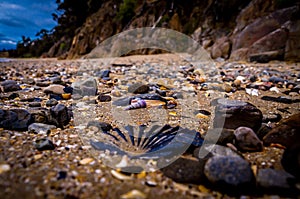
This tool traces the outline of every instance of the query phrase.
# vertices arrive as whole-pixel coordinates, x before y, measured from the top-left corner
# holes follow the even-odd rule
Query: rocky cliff
[[[198,42],[210,53],[212,58],[217,59],[224,59],[266,62],[272,60],[285,60],[300,61],[300,17],[299,0],[208,0],[204,1],[196,0],[188,0],[182,1],[178,0],[168,1],[146,0],[128,0],[126,1],[105,1],[99,10],[92,15],[88,17],[82,27],[77,30],[74,38],[69,41],[70,47],[67,54],[62,55],[67,58],[78,58],[87,54],[100,43],[111,36],[126,30],[141,27],[163,27],[173,29],[189,35]],[[57,55],[61,55],[58,50],[54,50],[60,45],[56,43],[51,52],[51,56]],[[62,41],[66,42],[66,38]]]

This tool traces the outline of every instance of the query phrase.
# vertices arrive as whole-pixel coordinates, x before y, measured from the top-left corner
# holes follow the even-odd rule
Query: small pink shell
[[[127,110],[135,109],[142,108],[146,108],[147,106],[147,105],[145,100],[138,100],[138,101],[131,103],[132,104],[128,106],[124,109]]]

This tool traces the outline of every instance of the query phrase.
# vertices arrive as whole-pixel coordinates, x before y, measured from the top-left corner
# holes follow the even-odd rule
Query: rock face
[[[261,62],[266,62],[277,59],[278,60],[288,59],[289,57],[284,55],[285,51],[287,51],[291,54],[293,50],[297,50],[298,43],[297,41],[295,45],[295,39],[290,39],[289,31],[293,31],[296,36],[298,31],[296,22],[291,22],[293,15],[299,11],[299,8],[296,6],[277,10],[268,14],[269,15],[260,16],[250,23],[246,24],[248,22],[252,20],[244,15],[247,14],[253,13],[254,8],[260,5],[265,5],[270,4],[270,1],[265,1],[264,3],[260,1],[254,1],[247,6],[237,19],[237,24],[238,24],[232,37],[233,48],[231,58],[233,60],[247,60]],[[291,27],[287,26],[287,24],[293,24]],[[287,45],[287,41],[290,41],[289,45]],[[289,55],[292,60],[293,55]],[[266,10],[261,11],[265,12]],[[285,48],[289,48],[288,50]]]
[[[298,15],[299,9],[298,1],[251,0],[215,1],[204,1],[196,0],[187,2],[183,1],[145,1],[141,2],[135,6],[132,16],[127,20],[117,20],[122,1],[109,1],[103,2],[99,10],[87,17],[84,24],[77,30],[75,36],[71,38],[62,37],[48,52],[48,56],[61,56],[61,58],[75,58],[84,57],[105,40],[123,31],[144,27],[158,27],[169,28],[190,35],[206,49],[214,59],[219,58],[237,60],[248,60],[260,62],[267,62],[275,59],[300,61],[299,48],[300,24]],[[139,50],[138,53],[153,53],[154,51]],[[253,54],[257,56],[262,53],[265,58],[253,58]],[[266,56],[266,52],[273,52],[272,56]],[[273,54],[277,51],[277,57]],[[123,48],[117,46],[113,48]]]

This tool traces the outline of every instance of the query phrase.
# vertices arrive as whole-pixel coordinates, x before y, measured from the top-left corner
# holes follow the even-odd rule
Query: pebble
[[[237,100],[223,99],[219,99],[216,103],[214,122],[213,123],[214,128],[220,128],[235,129],[241,126],[249,127],[255,131],[256,131],[260,128],[262,121],[263,115],[262,117],[262,112],[255,106],[247,102],[245,102]]]
[[[71,98],[71,94],[69,93],[63,93],[65,94],[61,94],[62,98],[66,100],[72,99]]]
[[[180,157],[180,158],[176,160],[168,166],[161,169],[164,175],[172,179],[177,182],[182,183],[190,183],[197,184],[202,182],[205,180],[205,176],[203,172],[204,166],[206,160],[199,160],[195,158]]]
[[[207,178],[216,188],[218,187],[222,189],[228,189],[232,191],[251,190],[252,186],[251,186],[254,181],[254,176],[249,163],[241,157],[231,156],[214,156],[207,161],[204,168],[204,172]],[[240,189],[242,190],[235,190]]]
[[[260,140],[252,129],[247,127],[238,127],[234,132],[234,134],[236,138],[235,146],[240,150],[243,151],[262,151],[263,149],[263,144],[261,140]]]
[[[68,109],[65,105],[61,104],[57,104],[57,105],[50,108],[50,113],[56,126],[62,128],[69,123],[70,119],[71,119],[69,114]]]
[[[16,81],[12,80],[7,80],[5,81],[0,84],[2,92],[11,92],[21,90],[21,88],[17,83]]]
[[[142,83],[135,83],[131,85],[128,88],[128,92],[136,94],[143,94],[148,93],[150,88],[149,87],[149,86]]]
[[[31,114],[26,110],[24,109],[16,109],[6,110],[0,109],[0,128],[15,130],[27,130],[29,124],[33,122]]]
[[[285,191],[290,192],[295,192],[289,182],[290,180],[291,182],[294,178],[292,175],[282,170],[277,170],[269,168],[265,168],[267,169],[259,169],[257,174],[256,179],[257,184],[260,189],[264,189],[264,191],[270,191],[280,193],[285,190]]]
[[[41,151],[48,150],[54,150],[55,148],[55,146],[52,141],[46,138],[42,138],[44,139],[40,139],[36,140],[34,144],[37,150]]]
[[[3,172],[4,173],[10,170],[11,168],[9,164],[0,164],[0,176]]]
[[[98,100],[101,102],[108,102],[112,100],[111,96],[103,94],[101,94],[98,96]]]
[[[85,158],[79,161],[81,162],[78,162],[82,165],[86,165],[89,164],[95,160],[92,158]]]
[[[225,146],[229,143],[233,143],[235,140],[234,130],[233,129],[219,128],[213,128],[215,129],[211,129],[206,133],[210,135],[205,137],[205,142],[211,144],[215,144],[215,141],[218,145],[215,146],[221,145]],[[218,139],[216,139],[215,135],[218,136]]]
[[[57,175],[57,180],[59,180],[67,178],[67,172],[65,171],[59,171]]]
[[[64,90],[65,87],[59,84],[53,84],[45,88],[44,89],[44,93],[49,94],[55,94],[60,95],[64,93],[65,93]]]
[[[264,145],[269,145],[273,143],[280,144],[286,147],[291,146],[296,143],[297,143],[300,138],[300,113],[293,115],[286,119],[281,120],[277,126],[268,132],[268,134],[263,137],[263,141]]]
[[[57,105],[58,103],[59,102],[55,99],[54,98],[50,99],[46,101],[46,105],[47,107],[51,107]]]
[[[56,129],[56,126],[52,125],[45,124],[41,123],[31,123],[33,124],[29,125],[28,130],[30,132],[38,134],[43,134],[47,135],[50,134],[50,133],[52,129]]]
[[[89,121],[87,125],[87,127],[93,126],[98,128],[99,130],[102,129],[104,131],[109,131],[113,128],[112,127],[109,123],[97,121],[95,120],[91,121]]]
[[[30,104],[29,102],[29,107],[41,107],[42,106],[40,102],[31,102]]]

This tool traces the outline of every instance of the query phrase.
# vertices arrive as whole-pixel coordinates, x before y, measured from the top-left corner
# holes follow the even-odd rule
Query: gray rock
[[[51,107],[50,112],[52,118],[52,122],[54,122],[56,126],[62,128],[69,123],[70,119],[71,119],[69,114],[68,109],[65,105],[61,104],[57,104],[56,106]]]
[[[240,157],[242,156],[235,151],[234,151],[228,147],[223,146],[216,144],[206,144],[199,148],[194,151],[194,156],[199,159],[203,159],[211,157],[220,156],[225,156]]]
[[[11,92],[21,90],[21,88],[17,83],[16,81],[12,80],[7,80],[1,83],[1,88],[2,92]]]
[[[206,180],[203,170],[204,170],[204,165],[206,161],[207,160],[200,160],[200,161],[194,158],[191,158],[181,157],[166,167],[161,169],[164,175],[172,179],[177,182],[182,183],[193,183],[197,184],[202,183]]]
[[[277,192],[281,191],[285,189],[292,189],[291,185],[288,182],[289,179],[294,179],[294,177],[290,174],[282,170],[276,170],[268,168],[264,169],[259,169],[256,178],[256,180],[258,187],[267,191]]]
[[[109,123],[97,121],[95,120],[93,121],[89,121],[87,125],[87,127],[93,126],[98,128],[100,131],[100,129],[104,131],[109,131],[113,128],[112,127]]]
[[[73,89],[74,87],[73,94],[78,94],[82,96],[95,96],[98,90],[98,86],[97,81],[96,79],[91,77],[92,78],[88,78],[88,79],[76,82],[75,81],[72,85]]]
[[[242,188],[242,189],[246,188],[251,189],[251,186],[254,181],[254,176],[249,163],[241,157],[233,156],[214,156],[207,161],[204,168],[204,172],[207,178],[211,183],[217,187],[223,188],[227,189],[227,188],[231,189]]]
[[[149,86],[141,83],[137,83],[130,85],[128,88],[128,92],[136,94],[141,94],[148,93],[149,91]]]
[[[23,109],[18,109],[4,110],[0,109],[0,127],[5,129],[16,130],[27,130],[29,124],[33,122],[32,117],[30,113],[27,110]]]
[[[41,103],[39,102],[30,102],[29,105],[29,107],[41,107]]]
[[[34,144],[37,150],[41,151],[48,150],[54,150],[55,148],[55,146],[52,141],[46,138],[44,138],[42,139],[36,140]]]
[[[48,109],[39,107],[35,107],[37,108],[33,108],[29,109],[30,114],[31,112],[32,118],[34,123],[40,123],[49,124],[51,119],[50,112]]]
[[[251,128],[245,127],[238,127],[234,132],[234,134],[236,138],[235,146],[240,150],[243,151],[262,151],[263,149],[263,144],[261,140],[260,140]]]
[[[52,125],[45,124],[41,123],[34,123],[30,125],[29,124],[28,131],[31,132],[38,134],[48,134],[52,131],[51,130],[56,128],[56,126]]]
[[[216,103],[214,122],[213,124],[214,128],[220,128],[235,129],[241,126],[249,127],[255,131],[256,131],[260,128],[262,121],[262,117],[263,119],[262,113],[258,108],[251,104],[250,103],[236,100],[223,99],[219,99]]]
[[[44,93],[49,94],[55,94],[59,95],[65,93],[64,90],[65,87],[59,84],[53,84],[49,86],[44,89]]]
[[[249,60],[250,62],[267,63],[272,60],[284,60],[284,50],[276,50],[277,51],[260,52],[262,53],[250,54],[249,56]]]
[[[53,98],[49,99],[47,102],[46,100],[46,105],[47,107],[51,107],[57,105],[58,103],[58,101],[56,99]]]
[[[111,96],[103,94],[101,94],[98,96],[98,100],[101,102],[108,102],[112,100]]]

